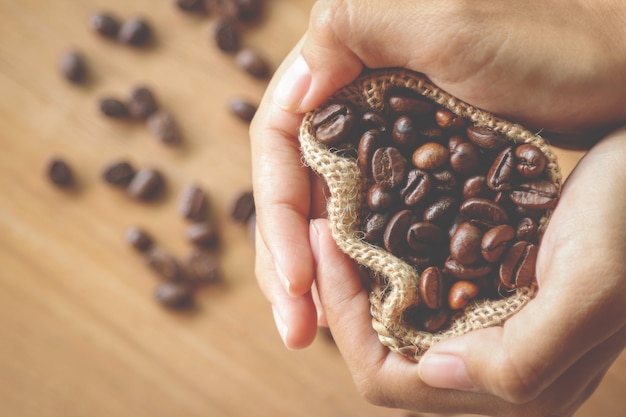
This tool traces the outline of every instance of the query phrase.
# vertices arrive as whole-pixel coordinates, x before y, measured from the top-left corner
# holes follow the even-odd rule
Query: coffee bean
[[[480,127],[472,125],[466,128],[466,134],[470,141],[480,148],[491,151],[500,151],[508,145],[508,141],[507,138],[486,127]]]
[[[197,222],[205,219],[208,207],[208,200],[205,190],[194,184],[190,184],[183,189],[180,194],[178,200],[178,213],[185,219]]]
[[[480,288],[475,282],[462,280],[454,283],[450,289],[448,296],[448,306],[453,310],[459,310],[468,306],[470,302],[478,296]]]
[[[244,224],[255,211],[255,205],[254,196],[252,191],[245,191],[236,196],[233,200],[230,207],[230,217],[233,221]]]
[[[388,102],[390,109],[398,113],[412,115],[422,115],[430,113],[434,110],[434,104],[424,99],[406,95],[391,95],[388,100]]]
[[[556,186],[550,181],[542,179],[529,182],[518,184],[511,191],[509,195],[512,201],[519,206],[531,209],[551,209],[555,207],[558,201],[559,191]]]
[[[429,142],[419,147],[413,152],[412,159],[413,164],[416,168],[428,171],[433,171],[438,169],[448,162],[450,155],[448,149],[439,143],[433,142]]]
[[[349,106],[342,104],[334,103],[324,107],[313,116],[312,125],[315,132],[316,139],[322,143],[328,145],[335,144],[345,139],[357,121],[352,110]]]
[[[501,283],[506,287],[512,289],[528,286],[535,279],[535,269],[538,252],[538,247],[530,242],[523,241],[519,241],[512,246],[505,254],[500,267],[499,274]]]
[[[162,305],[169,308],[178,309],[190,308],[193,304],[193,291],[186,283],[174,282],[167,282],[167,281],[159,284],[156,288],[154,294],[156,300]]]
[[[175,118],[171,112],[161,109],[150,115],[147,120],[146,124],[152,135],[162,143],[169,146],[179,145],[182,141],[182,134]]]
[[[526,217],[520,220],[517,224],[516,231],[516,236],[517,240],[534,241],[537,239],[538,229],[538,225],[532,218]]]
[[[206,5],[205,0],[175,0],[175,4],[181,11],[193,13],[200,13],[202,14],[207,12],[207,8]]]
[[[213,34],[215,43],[220,50],[227,53],[233,53],[239,50],[240,46],[240,34],[234,22],[229,18],[219,18],[215,25]]]
[[[154,94],[150,88],[146,86],[141,85],[134,88],[131,92],[128,106],[131,116],[138,119],[146,119],[158,110],[158,104]]]
[[[405,255],[408,251],[407,233],[414,220],[414,214],[409,210],[402,210],[391,217],[385,229],[383,237],[383,241],[385,249],[394,255],[401,257]]]
[[[139,252],[146,252],[151,249],[154,243],[152,238],[146,231],[141,228],[135,226],[127,229],[125,236],[127,242]]]
[[[161,247],[156,246],[152,246],[146,250],[146,261],[148,266],[161,278],[167,281],[179,281],[183,279],[183,271],[177,259],[168,251]]]
[[[148,22],[144,18],[138,17],[134,17],[123,22],[119,29],[118,38],[119,41],[125,44],[138,47],[147,45],[151,41],[152,35],[152,29]]]
[[[362,228],[364,234],[363,239],[367,242],[374,244],[381,245],[382,247],[383,238],[383,234],[389,219],[389,215],[385,213],[370,213],[366,219]]]
[[[407,242],[410,248],[418,254],[431,253],[440,250],[445,237],[443,230],[439,227],[431,223],[425,222],[417,222],[410,225],[407,234]]]
[[[74,185],[75,181],[73,172],[71,167],[68,162],[64,159],[56,157],[49,161],[47,168],[47,175],[52,184],[62,188],[68,188]]]
[[[462,129],[465,125],[465,120],[461,117],[457,116],[449,110],[445,109],[438,109],[435,114],[435,120],[438,126],[445,129]]]
[[[400,116],[394,123],[393,125],[391,137],[394,143],[400,146],[413,146],[417,143],[418,135],[417,131],[414,124],[412,120],[409,116]]]
[[[162,174],[157,170],[150,168],[143,168],[138,170],[129,184],[126,189],[128,195],[136,199],[146,201],[157,198],[163,190],[165,186],[165,180]]]
[[[463,143],[467,143],[467,141],[463,136],[459,135],[452,135],[448,140],[448,149],[451,154],[453,153],[455,148],[459,145]]]
[[[531,179],[539,176],[543,173],[547,163],[547,158],[543,152],[535,146],[528,144],[522,144],[515,149],[516,167],[517,170],[523,177]]]
[[[369,188],[368,193],[367,200],[367,204],[370,210],[374,212],[384,212],[390,209],[394,205],[395,201],[395,194],[381,184],[375,183]]]
[[[486,177],[488,186],[493,190],[498,191],[509,190],[512,186],[512,179],[515,168],[513,149],[512,147],[508,147],[500,152],[491,166]]]
[[[132,164],[124,160],[118,160],[120,161],[115,161],[107,165],[103,170],[101,176],[104,181],[109,184],[118,187],[126,187],[132,180],[136,172]]]
[[[433,181],[431,176],[427,172],[417,169],[412,169],[407,175],[406,182],[400,190],[400,196],[406,206],[411,207],[416,205],[425,200],[426,197],[429,196],[433,186]]]
[[[448,321],[450,317],[450,312],[446,309],[439,309],[434,311],[426,311],[422,313],[419,327],[426,332],[435,333],[443,328]]]
[[[205,284],[210,284],[218,282],[220,278],[218,261],[215,255],[205,250],[194,250],[186,260],[185,264],[186,278],[192,283],[196,285]]]
[[[361,118],[361,122],[362,126],[366,129],[370,129],[377,130],[381,132],[386,132],[388,128],[388,123],[386,119],[379,113],[373,111],[365,112]]]
[[[362,172],[367,175],[371,175],[371,164],[374,152],[383,145],[384,140],[380,131],[372,129],[365,132],[360,139],[357,152],[357,161]]]
[[[481,198],[470,198],[463,202],[460,207],[460,213],[468,219],[475,221],[481,224],[492,226],[508,223],[509,216],[503,207],[491,201]]]
[[[372,160],[372,174],[374,181],[390,189],[396,188],[405,180],[406,164],[404,158],[398,149],[391,147],[386,147],[384,148],[380,148],[375,151]]]
[[[455,258],[450,257],[444,262],[444,273],[448,274],[460,280],[473,280],[485,277],[491,273],[493,269],[492,265],[484,264],[477,264],[472,266],[464,265],[454,259]]]
[[[197,222],[189,225],[186,230],[185,236],[187,240],[191,243],[196,246],[200,246],[205,247],[215,246],[218,241],[218,234],[215,228],[212,223],[206,222]]]
[[[236,17],[240,20],[246,22],[254,21],[258,19],[262,13],[263,7],[263,0],[230,0],[235,4],[236,8]]]
[[[240,97],[235,97],[230,100],[229,105],[229,109],[231,113],[241,120],[248,123],[252,121],[257,110],[257,106],[245,99]]]
[[[434,310],[440,308],[443,303],[443,278],[440,269],[434,266],[432,266],[425,269],[420,276],[418,288],[420,297],[425,306]]]
[[[258,51],[248,48],[239,51],[235,58],[236,65],[241,69],[253,76],[260,79],[266,79],[270,73],[269,64]]]
[[[442,224],[454,217],[456,205],[456,200],[450,196],[445,196],[438,198],[432,203],[424,209],[423,216],[423,221],[437,224]]]
[[[464,199],[477,198],[487,198],[492,193],[486,183],[486,178],[482,175],[478,175],[467,178],[464,183],[462,193]]]
[[[104,37],[112,39],[116,39],[120,28],[120,24],[118,18],[110,13],[104,12],[94,12],[89,18],[89,26],[96,32],[100,35]]]
[[[468,142],[463,142],[456,145],[450,153],[450,165],[454,172],[458,173],[465,176],[474,173],[478,168],[480,162],[479,157],[479,152],[476,146]]]
[[[463,265],[468,266],[473,265],[481,259],[481,243],[483,236],[483,232],[481,229],[469,222],[466,222],[459,225],[455,233],[451,239],[449,249],[451,257]]]
[[[130,114],[128,107],[124,102],[116,98],[106,97],[99,100],[99,108],[101,113],[106,116],[112,118],[119,119],[128,118]]]
[[[494,263],[498,261],[506,250],[507,250],[516,236],[516,232],[514,228],[507,224],[496,226],[485,232],[481,242],[481,253],[483,257],[487,262]]]
[[[83,54],[75,50],[68,50],[61,57],[60,64],[60,68],[63,75],[66,79],[73,83],[81,83],[86,79],[87,73],[87,69],[86,60]]]

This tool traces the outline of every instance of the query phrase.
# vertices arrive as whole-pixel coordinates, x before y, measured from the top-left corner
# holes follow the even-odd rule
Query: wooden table
[[[229,220],[228,205],[234,195],[252,187],[247,126],[227,112],[227,100],[237,95],[258,103],[266,85],[236,68],[233,58],[217,50],[209,35],[215,17],[193,17],[174,9],[173,1],[134,0],[86,1],[0,0],[0,409],[0,417],[85,416],[327,416],[390,416],[392,411],[371,406],[360,399],[334,345],[322,337],[305,351],[286,351],[275,330],[270,309],[258,289],[253,274],[253,250],[244,227]],[[183,187],[193,181],[209,192],[212,217],[217,221],[222,240],[219,253],[224,284],[202,289],[197,295],[197,308],[190,312],[172,312],[156,304],[151,295],[157,281],[140,256],[125,243],[125,229],[134,224],[149,230],[157,242],[181,258],[191,250],[183,235],[186,223],[176,212],[176,197]],[[142,123],[114,122],[98,114],[97,100],[105,95],[124,97],[137,82],[152,86],[160,103],[175,114],[185,137],[181,148],[169,148],[155,140]],[[244,32],[243,44],[260,49],[275,68],[303,32],[314,0],[268,0],[266,20]],[[167,180],[167,193],[155,203],[139,203],[99,179],[104,164],[125,157],[139,167],[150,166],[162,170]],[[139,50],[100,38],[87,28],[88,15],[103,6],[123,18],[143,14],[152,24],[157,38],[153,47]],[[611,369],[600,389],[577,416],[620,416],[626,407],[626,360],[625,356]],[[59,75],[58,60],[69,46],[81,50],[88,59],[90,79],[86,85],[71,85]],[[51,186],[44,173],[51,157],[60,155],[72,164],[79,184],[74,191],[63,191]],[[561,152],[564,169],[569,170],[581,154]]]

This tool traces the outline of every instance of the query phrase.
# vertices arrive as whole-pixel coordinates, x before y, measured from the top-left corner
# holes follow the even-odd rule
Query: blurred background
[[[233,200],[252,189],[247,115],[230,107],[233,99],[257,106],[269,81],[234,51],[244,49],[255,51],[272,72],[304,32],[313,0],[261,0],[262,10],[233,10],[225,6],[196,11],[190,2],[142,0],[56,0],[0,0],[0,417],[85,416],[183,417],[192,416],[396,416],[405,414],[367,404],[359,396],[332,340],[323,331],[311,348],[296,352],[286,350],[277,336],[270,309],[255,284],[250,219],[233,218]],[[161,279],[125,237],[129,227],[139,227],[150,235],[156,244],[182,263],[198,247],[185,236],[190,222],[180,212],[180,193],[192,183],[207,193],[206,221],[217,230],[218,241],[206,249],[217,261],[220,280],[194,287],[192,306],[174,309],[164,304],[177,303],[171,290],[158,301],[154,294]],[[175,121],[182,141],[173,145],[164,143],[146,121],[128,117],[114,118],[101,112],[100,100],[109,97],[125,102],[137,85],[149,86],[159,104]],[[164,188],[154,200],[143,201],[104,181],[101,173],[112,161],[128,160],[134,167],[158,169],[164,179]],[[626,359],[623,354],[577,417],[621,416],[626,408]],[[94,14],[115,16],[121,23],[140,18],[148,27],[128,28],[123,40],[108,38],[94,28]],[[85,63],[83,80],[71,81],[59,65],[68,50],[78,52]],[[69,187],[58,187],[49,178],[49,163],[56,158],[68,163],[75,179]],[[580,152],[558,150],[566,174],[581,156]],[[236,25],[223,28],[225,15]]]

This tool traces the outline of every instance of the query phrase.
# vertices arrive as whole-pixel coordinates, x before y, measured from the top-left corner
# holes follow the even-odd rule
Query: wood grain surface
[[[219,51],[210,37],[215,18],[184,15],[170,1],[138,0],[0,0],[0,417],[108,416],[160,417],[213,416],[312,416],[396,416],[395,411],[371,406],[360,398],[334,344],[322,336],[306,351],[287,351],[276,333],[270,309],[258,289],[253,272],[254,253],[246,228],[229,220],[228,207],[235,194],[252,188],[247,125],[228,113],[227,102],[238,95],[258,104],[266,85],[237,69],[233,57]],[[147,229],[160,244],[182,259],[191,250],[183,235],[187,222],[176,213],[176,196],[189,183],[197,183],[209,193],[212,218],[217,222],[221,239],[219,258],[224,284],[200,289],[194,311],[174,313],[158,305],[152,296],[157,280],[139,255],[123,240],[126,229],[133,224]],[[185,139],[182,147],[167,147],[155,140],[143,124],[108,120],[98,113],[97,100],[104,96],[125,97],[138,82],[152,86],[161,105],[177,116]],[[305,30],[313,0],[268,0],[265,19],[243,32],[243,44],[260,50],[275,68]],[[139,203],[101,181],[100,172],[108,162],[125,157],[139,167],[155,167],[163,172],[167,181],[166,195],[152,203]],[[155,43],[146,49],[136,49],[98,37],[87,27],[88,16],[96,10],[109,10],[123,19],[144,15],[154,27]],[[626,359],[623,355],[577,417],[620,417],[626,407]],[[88,60],[89,78],[85,85],[72,85],[60,76],[58,65],[61,54],[70,47],[82,51]],[[71,163],[79,183],[69,192],[52,187],[45,175],[46,164],[56,155]],[[574,152],[558,152],[565,170],[570,170],[581,155]]]

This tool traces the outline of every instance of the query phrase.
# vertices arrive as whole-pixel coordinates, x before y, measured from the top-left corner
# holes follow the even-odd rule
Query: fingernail
[[[286,325],[275,306],[272,306],[272,311],[275,323],[276,326],[280,336],[284,344],[287,345],[287,341],[288,329],[287,325]]]
[[[276,262],[274,266],[277,274],[282,284],[286,291],[289,295],[293,295],[290,288],[291,284],[285,273],[282,270],[282,269],[278,263]]]
[[[316,223],[317,220],[314,219],[310,221],[309,234],[310,245],[315,262],[318,262],[319,256],[319,231],[318,227]]]
[[[470,379],[465,365],[461,358],[448,354],[431,353],[426,355],[420,360],[418,370],[420,376],[424,383],[430,386],[437,388],[454,389],[468,391],[474,391],[477,389]]]
[[[308,65],[302,56],[298,57],[285,72],[279,80],[274,92],[274,101],[282,110],[293,112],[298,110],[309,89],[311,82],[311,73]]]

